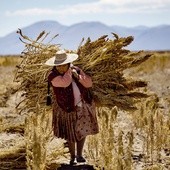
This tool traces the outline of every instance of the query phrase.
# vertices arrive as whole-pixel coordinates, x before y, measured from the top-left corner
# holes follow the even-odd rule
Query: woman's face
[[[61,74],[64,74],[66,71],[67,73],[67,71],[69,68],[70,64],[69,63],[67,64],[56,66],[57,71]]]

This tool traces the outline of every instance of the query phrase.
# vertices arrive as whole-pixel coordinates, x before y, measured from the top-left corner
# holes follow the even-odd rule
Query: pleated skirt
[[[64,111],[58,106],[56,102],[54,103],[53,104],[53,130],[54,134],[56,137],[64,139],[68,141],[73,142],[79,141],[88,135],[93,135],[98,133],[100,131],[99,130],[96,113],[95,104],[96,103],[92,103],[92,105],[88,104],[83,101],[81,107],[77,106],[76,105],[76,110],[73,112],[68,113]]]

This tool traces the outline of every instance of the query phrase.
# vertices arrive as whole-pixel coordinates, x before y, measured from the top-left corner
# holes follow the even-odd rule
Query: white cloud
[[[86,3],[82,4],[77,4],[72,6],[68,6],[61,10],[60,12],[63,14],[74,14],[85,13],[83,14],[90,13],[99,13],[103,11],[103,10],[99,4],[100,3]]]
[[[58,15],[65,16],[74,15],[89,14],[106,13],[104,14],[111,13],[118,13],[116,14],[125,13],[145,13],[158,12],[162,9],[166,9],[170,8],[170,0],[100,0],[96,2],[87,3],[83,3],[71,5],[64,6],[54,10],[46,8],[47,9],[37,8],[28,9],[13,11],[15,12],[7,11],[6,14],[8,16],[29,16],[48,15],[52,16]]]
[[[12,12],[10,11],[6,11],[6,16],[26,16],[41,15],[52,15],[56,13],[54,10],[48,9],[34,8],[30,9],[27,9],[19,10]]]
[[[126,12],[135,13],[133,12],[142,13],[155,12],[159,12],[161,10],[166,10],[168,7],[170,10],[170,0],[99,0],[99,4],[104,7],[105,6],[111,7],[108,9],[117,10],[113,13],[128,13]]]
[[[131,4],[135,4],[133,3],[138,4],[140,5],[141,4],[147,4],[145,5],[150,4],[152,5],[157,4],[163,4],[165,5],[170,4],[170,1],[168,0],[99,0],[100,3],[105,4],[112,4],[120,6],[122,5]]]
[[[170,8],[170,0],[128,0],[99,0],[98,2],[88,3],[78,4],[71,6],[66,7],[62,12],[63,16],[65,14],[70,14],[89,13],[106,13],[104,14],[111,13],[145,13],[158,12],[167,8]]]

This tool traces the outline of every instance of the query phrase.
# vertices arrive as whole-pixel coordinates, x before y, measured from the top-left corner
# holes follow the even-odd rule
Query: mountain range
[[[109,38],[114,38],[112,33],[116,33],[120,37],[134,36],[134,40],[127,48],[134,51],[141,50],[162,51],[166,50],[170,50],[170,25],[161,25],[153,27],[140,26],[134,27],[112,26],[108,26],[102,23],[98,22],[83,22],[75,24],[69,26],[63,25],[55,21],[40,21],[26,27],[20,28],[24,34],[33,39],[34,39],[38,36],[40,32],[44,31],[50,33],[48,37],[45,39],[44,43],[48,42],[54,35],[59,34],[51,43],[54,44],[61,44],[61,48],[76,50],[84,37],[85,41],[89,36],[92,41],[98,38],[103,35],[108,35]],[[16,33],[17,30],[14,31],[3,37],[0,37],[0,55],[7,55],[20,54],[24,49],[24,45],[19,39],[19,34]]]

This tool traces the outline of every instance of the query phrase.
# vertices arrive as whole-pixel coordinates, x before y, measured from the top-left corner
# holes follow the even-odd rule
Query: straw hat
[[[78,58],[78,55],[74,53],[67,53],[63,50],[59,50],[61,51],[56,52],[55,56],[54,56],[46,61],[45,64],[45,65],[52,66],[57,66],[62,65],[73,62],[74,61]]]

